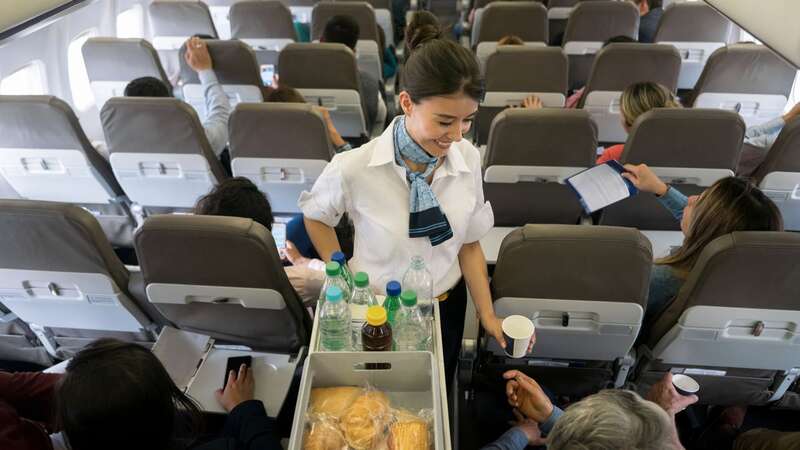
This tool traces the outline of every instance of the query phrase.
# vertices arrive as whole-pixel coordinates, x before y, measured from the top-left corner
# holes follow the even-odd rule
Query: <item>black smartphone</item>
[[[238,374],[239,369],[243,363],[245,365],[249,368],[247,369],[251,368],[252,360],[252,356],[242,356],[238,357],[232,357],[228,358],[225,372],[224,381],[222,387],[224,391],[230,372],[233,371]]]

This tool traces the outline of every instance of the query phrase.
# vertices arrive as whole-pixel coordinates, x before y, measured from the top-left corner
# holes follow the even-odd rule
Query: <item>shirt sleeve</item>
[[[778,117],[760,125],[750,127],[746,130],[744,143],[763,148],[771,148],[781,131],[785,125],[785,122],[782,117]]]
[[[549,434],[555,425],[558,420],[564,413],[562,409],[557,406],[553,405],[553,410],[551,414],[546,421],[540,424],[539,428],[543,435]]]
[[[497,440],[483,447],[481,450],[524,450],[528,444],[528,439],[524,432],[519,427],[513,427],[506,432]]]
[[[597,165],[613,160],[619,161],[624,151],[624,144],[619,144],[606,148],[601,155],[597,158],[596,163]]]
[[[200,80],[204,91],[205,105],[207,113],[206,118],[203,124],[207,138],[215,154],[219,156],[225,148],[228,142],[228,121],[231,109],[230,103],[218,80],[214,71],[210,69],[201,71],[197,74]]]
[[[483,189],[482,171],[480,165],[480,156],[477,156],[475,163],[471,164],[471,170],[474,176],[476,200],[474,209],[469,222],[468,229],[466,234],[465,243],[470,243],[478,241],[488,233],[494,225],[494,217],[492,208],[490,203],[485,201]]]
[[[670,186],[667,191],[663,196],[657,198],[662,205],[670,211],[670,212],[676,219],[681,220],[683,216],[683,210],[688,204],[688,198],[683,194],[673,187]]]
[[[305,217],[321,222],[331,227],[336,227],[346,209],[346,200],[348,196],[343,178],[341,164],[344,153],[336,155],[326,167],[314,184],[310,192],[304,190],[297,203]]]

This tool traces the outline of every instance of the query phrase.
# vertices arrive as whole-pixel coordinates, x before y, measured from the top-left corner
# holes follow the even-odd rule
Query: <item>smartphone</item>
[[[272,64],[261,64],[260,67],[260,72],[262,81],[265,86],[272,86],[274,74],[275,74],[275,66]]]
[[[231,371],[233,371],[238,374],[239,369],[243,363],[245,365],[249,368],[251,368],[252,362],[252,356],[241,356],[239,357],[232,357],[228,358],[225,372],[224,381],[222,386],[223,390],[227,384],[228,378]]]

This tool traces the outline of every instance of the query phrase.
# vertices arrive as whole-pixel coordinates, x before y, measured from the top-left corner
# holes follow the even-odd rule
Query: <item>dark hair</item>
[[[267,95],[264,102],[300,103],[305,103],[306,101],[300,92],[290,86],[280,85],[279,87],[271,90]]]
[[[340,43],[345,45],[354,51],[360,34],[359,25],[351,16],[337,15],[330,18],[326,24],[321,39],[322,42],[331,43]]]
[[[603,43],[603,47],[607,46],[614,43],[637,43],[639,41],[626,35],[619,35],[610,38]]]
[[[416,40],[415,37],[420,28],[428,26],[435,28],[437,30],[441,30],[441,26],[437,16],[426,10],[421,10],[414,13],[404,32],[405,36],[404,45],[404,62],[407,61],[413,48],[408,43]]]
[[[195,207],[195,213],[199,215],[230,216],[236,217],[249,218],[261,224],[271,231],[274,220],[270,204],[265,194],[249,179],[242,177],[235,177],[226,180],[217,185],[207,194],[199,199]]]
[[[165,450],[176,446],[176,428],[180,413],[188,413],[196,436],[202,416],[195,403],[177,387],[161,363],[151,351],[137,344],[106,338],[95,341],[87,346],[70,361],[57,390],[56,399],[57,421],[64,432],[72,450],[139,450],[144,449]]]
[[[126,87],[123,94],[127,97],[172,97],[170,90],[164,82],[157,78],[148,76],[146,77],[142,77],[132,80]]]
[[[403,83],[404,89],[410,96],[412,101],[416,103],[428,97],[448,95],[461,92],[478,101],[482,100],[483,92],[483,86],[477,60],[471,51],[451,40],[442,37],[441,30],[437,27],[426,25],[417,29],[412,37],[406,42],[412,50],[405,64],[403,72]]]

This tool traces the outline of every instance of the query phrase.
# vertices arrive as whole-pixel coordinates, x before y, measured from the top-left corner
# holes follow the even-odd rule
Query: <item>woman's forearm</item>
[[[334,229],[322,222],[304,217],[304,225],[317,253],[325,262],[330,261],[331,254],[342,249]]]
[[[480,245],[479,240],[462,246],[458,256],[461,270],[474,303],[477,312],[480,318],[491,317],[495,317],[489,285],[489,279],[485,256]]]

